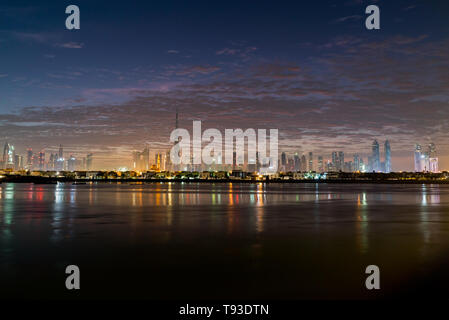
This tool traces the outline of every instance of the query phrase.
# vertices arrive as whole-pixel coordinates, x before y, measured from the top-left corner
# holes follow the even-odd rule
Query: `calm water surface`
[[[315,184],[162,183],[142,184],[96,184],[74,185],[70,183],[50,185],[0,183],[0,298],[41,298],[198,299],[316,299],[393,298],[449,298],[449,185]],[[74,292],[65,289],[65,267],[71,263],[81,268],[81,291]],[[381,271],[381,290],[374,292],[364,289],[366,265],[377,264]]]

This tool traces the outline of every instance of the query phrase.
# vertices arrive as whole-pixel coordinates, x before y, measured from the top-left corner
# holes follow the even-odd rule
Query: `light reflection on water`
[[[428,242],[432,231],[429,225],[429,207],[440,206],[447,208],[449,197],[449,190],[448,186],[430,185],[415,186],[381,185],[330,185],[308,184],[293,185],[241,184],[187,184],[165,183],[143,184],[92,184],[75,186],[70,184],[42,185],[6,183],[2,185],[0,194],[2,223],[2,230],[7,230],[16,217],[20,225],[24,216],[42,220],[42,209],[36,217],[33,208],[36,203],[51,217],[52,236],[56,242],[65,236],[64,232],[72,231],[73,225],[83,223],[79,218],[88,218],[89,222],[102,223],[114,223],[117,219],[124,223],[129,219],[132,224],[142,223],[142,218],[135,214],[155,215],[153,222],[169,227],[183,216],[183,210],[191,211],[191,206],[205,207],[201,212],[201,219],[208,219],[207,213],[221,211],[221,220],[226,216],[227,225],[232,225],[236,220],[235,215],[245,212],[254,215],[255,219],[244,219],[245,222],[254,221],[254,225],[245,225],[245,232],[264,232],[264,217],[269,210],[270,218],[279,222],[284,214],[288,215],[289,223],[295,224],[312,220],[316,226],[321,223],[338,222],[340,218],[349,219],[348,212],[339,213],[340,208],[354,212],[353,221],[356,227],[358,242],[362,251],[367,250],[368,242],[367,234],[373,208],[385,205],[386,211],[377,213],[372,219],[394,220],[399,217],[420,223],[424,242]],[[406,206],[412,206],[413,210],[408,213],[396,213]],[[186,220],[186,225],[196,221],[195,215]],[[439,213],[432,210],[432,218],[439,218]],[[213,210],[214,206],[223,208]],[[284,210],[283,206],[288,206],[288,210]],[[165,216],[163,220],[159,219],[161,215]],[[20,201],[20,208],[15,208]]]
[[[55,246],[79,246],[80,256],[88,255],[88,251],[117,245],[131,247],[138,245],[151,248],[164,244],[186,244],[185,250],[194,250],[186,245],[192,242],[207,245],[209,241],[226,247],[227,254],[234,255],[236,250],[232,241],[243,239],[237,246],[243,247],[254,260],[251,265],[258,270],[264,265],[262,261],[281,259],[276,252],[293,248],[289,254],[303,265],[303,255],[313,258],[313,250],[319,250],[323,265],[335,262],[334,255],[345,256],[347,260],[359,261],[364,257],[384,259],[386,255],[401,269],[405,259],[412,259],[417,263],[425,262],[446,251],[449,241],[449,185],[307,184],[250,184],[228,183],[203,184],[199,183],[105,184],[74,185],[70,184],[42,185],[5,183],[0,186],[0,248],[2,268],[16,262],[23,257],[27,247],[36,247],[44,252],[54,250]],[[269,246],[277,241],[288,241],[275,250],[269,255]],[[218,250],[209,254],[216,258],[224,253]]]

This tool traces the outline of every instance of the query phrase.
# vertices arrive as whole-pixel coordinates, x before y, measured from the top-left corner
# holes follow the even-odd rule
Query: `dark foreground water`
[[[0,298],[29,298],[210,299],[317,299],[392,298],[449,298],[449,186],[436,185],[324,184],[190,184],[186,183],[54,185],[44,185],[4,183],[0,185]],[[373,292],[365,289],[365,267],[371,264],[379,265],[381,273],[381,290]],[[74,292],[65,289],[65,267],[71,264],[79,266],[81,273],[81,290]]]

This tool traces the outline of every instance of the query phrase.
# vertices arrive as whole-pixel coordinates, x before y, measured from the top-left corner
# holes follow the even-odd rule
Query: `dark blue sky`
[[[178,107],[187,127],[192,119],[201,119],[212,127],[270,127],[283,128],[285,150],[312,151],[326,155],[334,148],[350,149],[347,153],[368,151],[371,140],[389,138],[400,168],[408,169],[409,153],[415,141],[423,143],[433,140],[440,148],[443,159],[448,153],[447,130],[448,88],[449,8],[446,1],[404,1],[321,0],[316,1],[3,1],[0,5],[0,116],[2,136],[21,149],[28,147],[52,149],[62,142],[74,152],[93,151],[111,160],[111,166],[121,161],[129,151],[146,143],[161,149],[168,138],[174,108]],[[368,31],[365,27],[365,7],[370,4],[379,5],[381,12],[381,30]],[[65,6],[77,4],[81,12],[81,30],[65,30]]]

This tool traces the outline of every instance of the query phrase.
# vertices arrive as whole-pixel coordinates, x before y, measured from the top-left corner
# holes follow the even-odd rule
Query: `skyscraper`
[[[74,156],[72,155],[71,154],[68,160],[68,163],[67,168],[68,166],[68,171],[72,171],[71,172],[75,171],[76,164],[76,160]]]
[[[260,156],[260,152],[257,152],[256,155],[256,171],[259,172],[260,172],[260,164],[261,166],[260,160],[261,162]],[[195,171],[198,171],[197,165],[198,166],[197,164],[195,167]]]
[[[308,162],[309,171],[313,171],[314,170],[313,163],[313,153],[311,152],[309,152],[309,164]]]
[[[428,148],[429,159],[430,158],[435,158],[436,156],[436,147],[434,143],[429,143]]]
[[[11,145],[7,142],[6,142],[4,147],[3,158],[3,164],[4,168],[9,169],[14,169],[15,157],[15,150],[13,145]]]
[[[33,170],[33,152],[31,148],[30,147],[27,151],[27,163],[26,165],[28,170]]]
[[[60,162],[58,159],[58,155],[59,154],[55,153],[53,155],[53,164],[52,166],[53,170],[59,170]],[[33,167],[34,165],[34,159],[33,161]]]
[[[438,158],[429,158],[429,171],[433,173],[438,173],[439,171],[439,167]]]
[[[372,146],[372,166],[371,170],[376,172],[380,171],[380,155],[379,144],[377,140],[374,140]]]
[[[301,170],[302,172],[306,172],[307,170],[307,163],[306,156],[304,155],[302,155],[301,160]]]
[[[93,166],[93,154],[91,153],[89,154],[87,154],[86,159],[86,170],[88,171],[92,170]]]
[[[416,144],[415,146],[414,157],[414,166],[415,172],[422,172],[423,170],[422,165],[421,167],[422,161],[422,147],[420,144]]]
[[[358,154],[354,154],[353,159],[353,171],[361,171],[360,164],[360,156]]]
[[[61,144],[59,147],[58,154],[56,159],[55,170],[59,171],[63,171],[64,170],[64,166],[65,162],[63,152],[63,147]]]
[[[45,152],[43,151],[42,150],[39,154],[39,170],[44,170],[45,162]]]
[[[170,162],[171,170],[178,171],[180,170],[180,166],[177,164],[172,163],[171,158],[170,156]],[[178,110],[176,107],[175,124],[175,129],[178,129]],[[178,144],[179,142],[179,137],[178,137],[174,140],[173,144],[174,146]],[[181,151],[178,151],[178,157],[182,156],[181,155]]]
[[[318,156],[318,172],[323,173],[324,171],[324,169],[323,156]]]
[[[23,168],[23,156],[22,156],[15,154],[14,161],[14,169],[17,170],[22,170]]]
[[[281,171],[286,171],[287,167],[287,157],[285,152],[282,152],[281,157]]]
[[[342,151],[338,152],[338,153],[337,170],[339,171],[343,171],[345,162],[344,152]]]
[[[59,159],[63,159],[64,158],[63,153],[63,148],[62,144],[60,144],[59,149],[58,155]]]
[[[300,168],[301,163],[300,158],[297,152],[296,154],[295,152],[294,157],[294,171],[300,171],[301,167]]]
[[[162,153],[156,153],[155,156],[155,165],[157,169],[157,170],[164,171],[165,171],[165,155]],[[192,169],[193,171],[193,168]]]
[[[390,144],[388,140],[386,140],[384,145],[385,159],[385,173],[390,173],[391,171],[391,151]]]
[[[338,161],[338,155],[336,151],[332,152],[332,159],[331,164],[328,169],[328,171],[337,171]]]
[[[439,167],[437,155],[436,151],[436,147],[434,143],[429,143],[428,148],[427,154],[428,162],[428,171],[432,172],[433,173],[438,173],[439,171]]]
[[[3,156],[2,161],[4,166],[6,167],[6,165],[8,161],[9,145],[7,141],[4,146]]]
[[[439,167],[438,160],[436,152],[436,147],[434,143],[429,143],[428,147],[426,152],[424,152],[420,144],[416,144],[415,147],[414,158],[414,162],[415,172],[428,172],[439,173]]]
[[[150,169],[149,158],[149,149],[147,146],[142,152],[136,151],[133,152],[133,168],[134,170],[145,171]]]
[[[54,157],[53,153],[50,153],[50,156],[49,161],[47,165],[47,170],[54,170]],[[32,168],[32,164],[31,162],[31,166]]]

